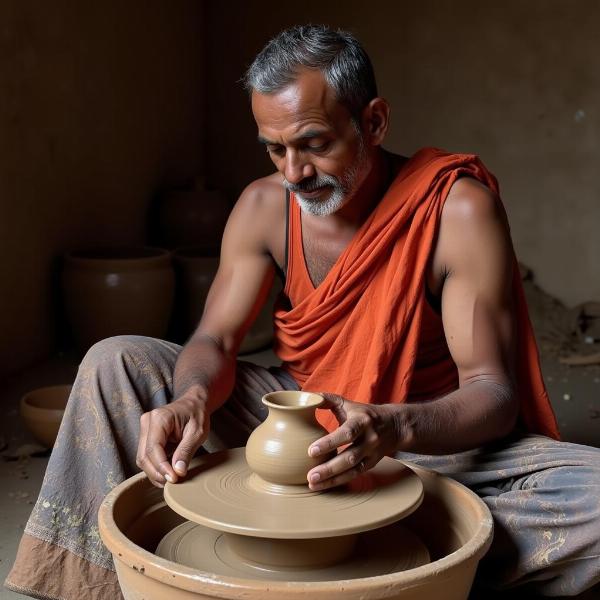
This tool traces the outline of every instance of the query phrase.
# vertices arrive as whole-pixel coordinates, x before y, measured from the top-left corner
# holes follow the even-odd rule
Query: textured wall
[[[2,241],[0,313],[0,375],[23,366],[56,350],[56,278],[59,258],[66,249],[103,244],[138,244],[144,242],[148,204],[159,185],[201,172],[203,163],[204,65],[203,4],[194,0],[121,2],[114,0],[81,3],[58,0],[50,3],[15,0],[0,2],[0,235]]]
[[[479,1],[379,2],[368,6],[360,0],[347,0],[342,4],[304,0],[302,7],[270,0],[247,2],[210,3],[209,17],[211,94],[209,98],[209,163],[223,185],[237,194],[250,179],[268,172],[271,167],[255,141],[256,133],[246,98],[236,83],[246,66],[268,38],[291,24],[311,22],[350,28],[363,41],[374,62],[381,93],[393,104],[392,127],[387,145],[389,149],[408,154],[425,145],[435,145],[456,151],[477,152],[498,177],[509,214],[516,248],[520,259],[532,267],[541,286],[570,305],[600,296],[600,182],[597,177],[600,160],[600,4],[592,0],[529,0]],[[231,35],[235,43],[223,43]]]

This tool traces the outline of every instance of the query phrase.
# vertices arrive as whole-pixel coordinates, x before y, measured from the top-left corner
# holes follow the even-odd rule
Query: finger
[[[345,401],[343,397],[335,394],[327,393],[319,393],[324,398],[325,402],[319,408],[330,409],[340,424],[346,420],[347,416],[344,406]]]
[[[356,417],[350,418],[339,426],[338,428],[331,433],[317,440],[309,446],[308,452],[311,457],[316,457],[330,452],[342,446],[352,443],[363,434],[366,423],[362,415],[357,415]]]
[[[164,481],[176,482],[177,476],[168,459],[165,450],[166,444],[173,428],[173,423],[168,414],[157,410],[150,413],[145,453],[147,460],[151,465],[150,470],[154,472],[150,477],[160,483],[164,484]]]
[[[183,435],[181,440],[172,456],[172,465],[176,474],[183,477],[187,472],[189,463],[198,449],[206,438],[207,433],[194,417],[188,421],[183,430]]]
[[[373,467],[376,462],[374,462],[369,458],[365,458],[354,467],[330,478],[316,483],[309,483],[310,490],[319,491],[339,486],[348,483],[369,469]]]
[[[307,477],[309,484],[316,484],[325,480],[332,479],[345,472],[358,468],[361,463],[366,457],[366,453],[364,445],[352,446],[340,453],[330,460],[312,469],[308,472]]]
[[[150,482],[154,485],[161,488],[164,487],[164,479],[162,476],[157,478],[156,470],[148,458],[146,454],[147,441],[150,417],[148,412],[140,416],[140,436],[136,458],[136,464],[140,469],[144,471]]]
[[[147,413],[143,413],[140,418],[140,432],[137,451],[136,458],[136,464],[140,469],[144,470],[144,457],[147,440],[148,424],[148,417]]]

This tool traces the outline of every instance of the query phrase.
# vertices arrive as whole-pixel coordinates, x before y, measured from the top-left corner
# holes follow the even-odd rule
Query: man
[[[524,305],[507,225],[494,179],[475,157],[425,149],[408,160],[382,150],[391,110],[377,93],[371,62],[352,35],[310,25],[281,32],[257,57],[246,76],[259,136],[277,171],[247,186],[233,210],[224,235],[220,266],[197,331],[183,349],[167,342],[130,337],[107,340],[91,349],[81,367],[59,440],[7,586],[47,598],[113,598],[117,588],[108,555],[94,535],[94,512],[105,493],[133,471],[133,459],[155,485],[179,481],[200,445],[210,450],[243,444],[250,430],[265,416],[259,396],[274,389],[307,389],[324,392],[330,411],[319,416],[331,432],[310,447],[312,456],[339,450],[336,456],[306,474],[310,487],[317,490],[343,484],[391,453],[440,470],[477,490],[495,515],[496,540],[480,572],[481,583],[494,587],[525,584],[547,595],[576,594],[600,580],[599,451],[556,441],[556,425],[540,375],[537,355]],[[285,279],[284,297],[275,311],[275,348],[283,364],[269,370],[236,361],[237,350],[279,272]],[[67,565],[66,582],[52,582],[41,565],[52,559]],[[25,562],[35,554],[43,558],[34,569]],[[72,524],[64,515],[83,516]],[[137,418],[142,411],[137,448]]]

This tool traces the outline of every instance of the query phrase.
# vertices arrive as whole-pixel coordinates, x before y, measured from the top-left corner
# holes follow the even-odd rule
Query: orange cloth
[[[323,282],[315,289],[307,275],[299,285],[295,273],[289,273],[285,291],[293,306],[279,305],[275,311],[275,349],[285,368],[303,389],[335,393],[356,401],[371,403],[403,402],[418,397],[421,391],[413,386],[413,381],[423,384],[427,377],[414,377],[425,320],[430,318],[425,296],[426,268],[437,233],[444,202],[451,187],[458,177],[468,176],[478,180],[498,194],[498,186],[495,178],[474,155],[450,154],[431,148],[424,148],[406,162],[382,199],[339,258]],[[559,438],[558,429],[542,378],[537,348],[528,314],[518,268],[515,259],[514,288],[518,334],[517,374],[520,403],[520,419],[528,431]],[[456,367],[448,356],[448,360],[439,360],[432,371],[446,389],[451,380],[456,387]],[[319,411],[319,420],[330,431],[338,425],[330,411]],[[301,232],[296,229],[301,219],[290,219],[290,241],[301,246]],[[295,286],[295,293],[288,293]]]

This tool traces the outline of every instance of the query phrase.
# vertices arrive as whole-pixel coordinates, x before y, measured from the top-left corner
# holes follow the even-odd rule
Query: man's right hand
[[[175,483],[182,476],[186,474],[190,460],[207,437],[210,429],[210,418],[205,401],[192,391],[188,390],[176,400],[164,406],[143,414],[140,420],[140,436],[136,460],[136,465],[144,471],[152,483],[158,487],[163,487],[166,481]],[[170,462],[168,458],[169,450],[175,446]]]

